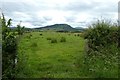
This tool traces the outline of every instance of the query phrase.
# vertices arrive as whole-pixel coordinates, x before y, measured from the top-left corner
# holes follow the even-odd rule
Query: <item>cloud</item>
[[[13,25],[17,24],[20,21],[22,21],[22,24],[25,25],[27,26],[25,27],[39,27],[53,24],[60,23],[65,23],[69,24],[74,27],[76,27],[80,26],[85,27],[91,22],[97,19],[101,18],[101,16],[107,19],[107,18],[113,20],[117,20],[117,10],[118,0],[108,0],[110,1],[104,0],[69,0],[1,0],[0,4],[3,11],[7,18],[12,18],[13,20]]]

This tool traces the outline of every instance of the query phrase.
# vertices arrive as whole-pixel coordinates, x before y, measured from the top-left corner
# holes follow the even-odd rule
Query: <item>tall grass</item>
[[[61,37],[60,40],[60,42],[66,42],[66,38],[65,37]]]
[[[51,43],[57,43],[57,39],[56,38],[52,38],[51,41]]]

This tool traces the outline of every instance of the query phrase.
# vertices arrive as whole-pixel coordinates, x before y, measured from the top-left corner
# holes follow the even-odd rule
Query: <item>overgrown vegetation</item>
[[[57,39],[53,38],[51,39],[51,43],[57,43]]]
[[[23,35],[25,26],[21,27],[21,25],[19,23],[17,26],[17,30],[16,30],[18,33],[18,35]],[[20,21],[20,23],[21,23],[21,22]]]
[[[3,12],[1,16],[0,15],[0,20],[2,28],[2,77],[5,78],[14,78],[15,76],[15,68],[16,62],[15,61],[17,57],[16,50],[17,52],[17,36],[15,31],[11,30],[10,25],[11,27],[12,22],[11,24],[12,19],[9,19],[8,22],[5,18]],[[21,33],[23,33],[22,31]],[[19,34],[19,31],[18,32]]]
[[[65,37],[61,37],[60,40],[60,42],[66,42],[66,38]]]
[[[35,42],[31,44],[31,47],[37,47],[37,42],[36,44]]]
[[[2,76],[6,78],[8,77],[11,78],[14,76],[15,60],[17,47],[16,36],[14,34],[16,33],[12,32],[11,31],[9,27],[11,26],[11,23],[12,19],[9,19],[7,22],[3,14],[2,15],[0,18],[2,26]]]
[[[99,21],[91,26],[90,27],[85,33],[85,39],[87,39],[87,46],[86,50],[85,61],[84,60],[85,64],[87,73],[90,73],[92,77],[103,78],[110,77],[114,78],[112,77],[118,77],[118,55],[119,51],[117,45],[118,47],[118,26],[110,24],[110,23],[103,21]]]
[[[50,40],[52,39],[49,37],[45,39]]]

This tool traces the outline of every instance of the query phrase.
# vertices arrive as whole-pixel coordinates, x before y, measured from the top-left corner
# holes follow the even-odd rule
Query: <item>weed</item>
[[[57,43],[57,39],[53,38],[51,39],[51,43]]]
[[[40,34],[41,37],[43,34]]]
[[[37,43],[33,42],[31,45],[31,47],[37,47]]]
[[[45,39],[50,40],[52,39],[49,37]]]
[[[66,38],[65,37],[61,37],[60,42],[66,42]]]
[[[80,34],[77,34],[77,36],[80,36]]]

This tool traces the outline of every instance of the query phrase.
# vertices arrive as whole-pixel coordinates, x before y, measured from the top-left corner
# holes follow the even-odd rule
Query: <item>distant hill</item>
[[[25,28],[26,31],[46,31],[50,30],[50,31],[63,32],[81,32],[85,30],[85,28],[79,27],[74,28],[67,24],[53,24],[55,25],[44,26],[46,27],[33,28]],[[10,27],[12,30],[16,30],[18,28],[16,27],[12,27],[14,26]]]
[[[44,27],[36,28],[34,29],[39,29],[45,31],[45,30],[49,30],[61,32],[63,31],[64,32],[68,31],[66,32],[71,31],[72,32],[77,31],[81,31],[79,29],[73,28],[69,25],[67,24],[55,24],[53,25],[46,26]]]
[[[79,31],[83,31],[87,28],[79,27],[75,27],[75,29],[78,29]]]

